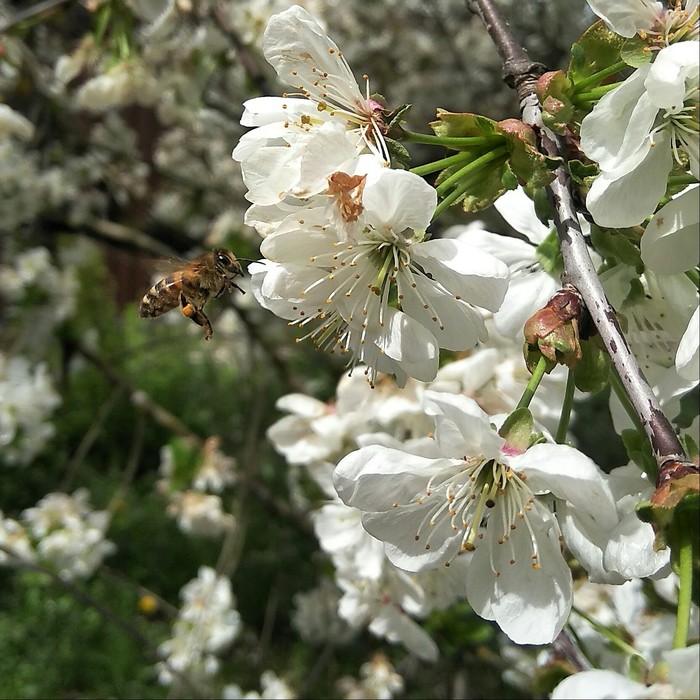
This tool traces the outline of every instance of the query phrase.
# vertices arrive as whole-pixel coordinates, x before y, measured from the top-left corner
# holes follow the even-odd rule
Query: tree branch
[[[647,381],[622,332],[614,310],[607,299],[591,259],[579,224],[566,162],[555,171],[555,179],[547,188],[548,197],[552,206],[565,269],[564,280],[576,287],[582,298],[629,398],[640,419],[650,443],[659,470],[668,461],[689,463],[674,428],[664,414],[654,393]],[[543,125],[540,106],[534,91],[534,85],[542,70],[540,65],[530,61],[524,49],[518,45],[492,0],[467,0],[469,5],[482,19],[503,60],[505,81],[517,90],[523,121],[534,129],[539,138],[540,150],[550,156],[561,158],[565,151],[558,138]]]

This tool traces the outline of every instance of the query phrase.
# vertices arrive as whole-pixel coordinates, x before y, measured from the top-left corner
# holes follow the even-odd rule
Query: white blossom
[[[614,501],[601,473],[589,459],[566,445],[538,444],[524,451],[514,449],[490,427],[490,419],[467,397],[427,392],[424,407],[436,420],[435,438],[442,457],[428,458],[377,445],[360,449],[341,460],[333,476],[337,491],[345,502],[364,511],[362,524],[372,535],[384,541],[386,554],[396,566],[416,572],[452,563],[459,557],[469,558],[465,586],[467,599],[478,614],[497,623],[515,642],[541,644],[553,641],[565,622],[571,605],[571,574],[561,554],[559,527],[544,495],[550,493],[563,501],[574,504],[582,516],[595,520],[604,528],[615,523]]]
[[[194,678],[214,675],[220,666],[216,655],[225,650],[234,641],[241,631],[241,622],[228,578],[218,575],[212,568],[204,566],[198,570],[198,576],[183,587],[180,593],[183,603],[173,627],[173,637],[159,646],[159,652],[166,661],[158,663],[159,681],[166,686],[174,681],[174,671]]]
[[[657,273],[670,274],[684,272],[697,265],[700,254],[700,186],[694,184],[677,195],[654,215],[646,227],[641,240],[641,256],[645,265]]]
[[[666,3],[670,8],[664,11],[664,3],[653,0],[588,0],[589,5],[596,15],[603,19],[611,30],[627,38],[631,38],[638,34],[646,39],[667,43],[671,41],[697,37],[698,5],[697,0]]]
[[[104,537],[109,524],[109,513],[105,511],[92,511],[89,502],[89,495],[86,489],[79,489],[72,495],[61,493],[51,493],[44,497],[33,507],[27,509],[22,512],[21,519],[33,542],[37,559],[55,569],[59,576],[69,580],[89,577],[99,566],[105,557],[113,553],[117,547]]]
[[[4,460],[9,464],[26,465],[39,453],[54,434],[54,426],[49,420],[54,411],[61,403],[61,399],[55,388],[47,367],[43,362],[33,367],[27,358],[20,356],[8,356],[0,352],[0,444]]]
[[[700,139],[697,122],[698,104],[698,77],[700,42],[685,41],[667,46],[659,51],[654,62],[638,69],[619,86],[603,96],[581,125],[581,147],[588,157],[597,162],[601,171],[594,181],[587,196],[586,204],[595,221],[601,226],[626,227],[639,224],[654,211],[667,189],[667,179],[675,160],[682,163],[681,156],[687,157],[689,170],[696,178],[700,176]]]
[[[271,234],[264,239],[261,250],[270,263],[250,265],[254,293],[262,305],[302,328],[314,322],[318,325],[306,334],[319,344],[352,354],[351,364],[363,363],[369,367],[369,383],[374,383],[378,372],[394,373],[402,386],[410,376],[428,382],[436,376],[439,348],[463,350],[488,337],[482,316],[474,307],[498,309],[506,289],[507,269],[500,261],[465,244],[451,240],[424,240],[436,201],[435,190],[410,172],[380,169],[368,174],[361,196],[361,212],[357,214],[355,242],[346,242],[324,221],[309,221],[306,215],[295,227]]]

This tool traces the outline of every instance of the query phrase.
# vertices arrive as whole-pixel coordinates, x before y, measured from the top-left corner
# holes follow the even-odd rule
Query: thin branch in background
[[[622,332],[614,310],[607,299],[592,261],[578,221],[567,165],[563,164],[555,172],[555,179],[547,188],[565,267],[564,281],[574,285],[580,294],[610,358],[636,411],[640,418],[650,442],[658,468],[668,461],[689,462],[673,427],[662,411],[657,398],[647,381]],[[517,90],[524,123],[532,127],[539,136],[541,150],[549,156],[561,158],[564,150],[560,141],[542,123],[540,106],[534,90],[535,82],[544,69],[541,65],[531,62],[526,52],[515,40],[492,0],[468,0],[468,4],[482,19],[503,60],[505,82]]]
[[[107,510],[112,517],[122,505],[127,496],[129,487],[135,477],[143,450],[145,433],[145,417],[143,411],[137,409],[136,424],[133,437],[131,441],[131,448],[122,477],[122,481],[110,500]]]
[[[137,387],[129,380],[118,372],[101,357],[82,344],[76,346],[77,351],[98,368],[113,384],[122,388],[127,392],[133,404],[145,411],[155,422],[177,435],[193,444],[202,446],[204,442],[202,438],[193,431],[176,416],[158,404],[145,392]]]
[[[59,487],[59,491],[66,493],[70,490],[73,480],[77,472],[99,435],[101,428],[123,393],[123,387],[117,386],[106,400],[100,407],[96,413],[91,424],[85,434],[74,454],[67,463],[64,476]]]
[[[92,219],[87,223],[86,227],[99,237],[121,244],[126,244],[138,250],[141,250],[159,256],[172,256],[174,253],[173,249],[150,236],[132,227],[105,219]]]
[[[70,1],[71,0],[44,0],[26,8],[15,12],[8,18],[0,21],[0,33],[6,32],[22,22],[30,19],[39,18],[40,14],[48,13],[57,8],[57,7]]]
[[[91,350],[82,344],[77,344],[76,350],[99,369],[112,383],[123,388],[128,394],[133,404],[140,408],[158,424],[182,438],[190,445],[203,449],[206,439],[193,431],[176,416],[156,402],[144,391],[138,388],[134,384],[124,377],[102,358]],[[300,517],[286,502],[279,499],[271,492],[269,488],[249,475],[243,477],[250,491],[262,504],[288,521],[292,522],[304,532],[313,532],[310,523]]]

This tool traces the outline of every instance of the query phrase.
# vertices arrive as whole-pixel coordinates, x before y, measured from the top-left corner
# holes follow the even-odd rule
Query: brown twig
[[[565,268],[564,281],[573,285],[581,295],[613,365],[640,420],[651,445],[658,468],[668,461],[689,462],[673,427],[662,411],[657,398],[647,381],[622,332],[614,310],[607,299],[592,261],[579,224],[574,202],[571,183],[566,164],[562,163],[555,172],[555,180],[546,188],[554,213],[554,218]],[[541,150],[549,156],[560,158],[565,151],[558,138],[543,125],[540,107],[533,87],[542,70],[540,64],[530,62],[524,49],[518,45],[492,0],[467,0],[485,22],[487,29],[503,60],[505,81],[517,89],[524,124],[530,125],[539,136]]]
[[[53,10],[62,4],[64,4],[70,0],[43,0],[29,7],[17,11],[6,19],[0,22],[0,33],[5,32],[22,22]]]

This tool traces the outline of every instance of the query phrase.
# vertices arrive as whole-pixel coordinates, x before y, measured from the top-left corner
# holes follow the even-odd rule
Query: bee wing
[[[191,270],[197,261],[188,260],[175,257],[165,257],[163,258],[159,258],[153,261],[153,272],[164,275],[164,276],[188,269]]]

